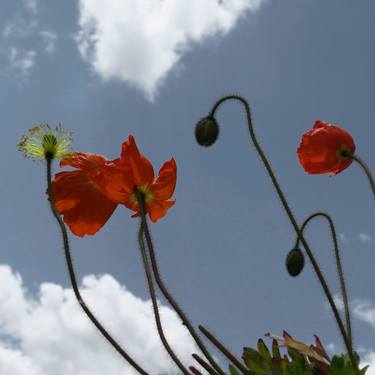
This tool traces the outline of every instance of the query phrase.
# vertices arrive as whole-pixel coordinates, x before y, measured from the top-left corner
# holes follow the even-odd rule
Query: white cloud
[[[45,52],[52,53],[55,51],[57,36],[57,34],[53,32],[45,30],[44,30],[40,32],[40,36],[41,36]]]
[[[50,283],[41,283],[38,298],[30,297],[23,287],[21,277],[13,272],[9,266],[0,266],[0,331],[2,335],[0,341],[0,373],[16,375],[103,375],[135,375],[136,373],[109,345],[106,341],[94,328],[77,303],[71,289],[65,289],[58,285]],[[81,290],[84,297],[99,319],[124,347],[144,368],[152,373],[174,373],[178,371],[162,347],[156,331],[152,310],[149,302],[139,299],[109,275],[98,277],[91,275],[84,278]],[[174,312],[167,307],[161,305],[160,310],[166,334],[172,346],[183,361],[191,365],[191,353],[196,351],[196,347]]]
[[[19,15],[15,15],[10,21],[6,23],[2,31],[2,34],[5,39],[16,38],[26,38],[32,35],[36,28],[38,23],[35,19],[27,20]]]
[[[358,237],[360,241],[366,244],[370,243],[372,242],[372,238],[369,234],[363,233],[359,233]]]
[[[19,72],[26,76],[33,67],[35,63],[36,52],[32,50],[20,50],[14,47],[11,47],[8,56],[9,60],[10,68]]]
[[[361,368],[367,365],[371,366],[367,369],[366,374],[367,375],[375,375],[375,353],[374,351],[370,351],[366,353],[361,362]]]
[[[157,89],[162,81],[190,47],[194,43],[198,43],[211,36],[225,34],[231,30],[239,19],[248,13],[256,11],[264,0],[165,0],[161,1],[149,0],[79,0],[79,30],[76,39],[82,58],[90,64],[95,72],[105,80],[116,79],[123,81],[143,91],[150,100],[154,98]]]
[[[38,13],[38,5],[36,0],[23,0],[23,1],[25,8],[33,14],[35,14],[34,15]]]
[[[338,235],[340,241],[343,243],[348,243],[348,239],[346,235],[343,233],[339,233],[339,237]]]
[[[355,300],[353,304],[354,306],[353,312],[354,316],[360,320],[369,324],[375,329],[375,307],[370,301],[362,300]]]

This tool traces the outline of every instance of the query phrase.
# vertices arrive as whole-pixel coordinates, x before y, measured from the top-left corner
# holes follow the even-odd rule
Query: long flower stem
[[[140,207],[141,218],[142,217],[144,221],[144,228],[143,228],[146,240],[151,262],[153,273],[158,286],[165,297],[177,313],[185,325],[198,346],[208,361],[217,372],[221,375],[225,375],[225,373],[215,361],[203,343],[199,336],[196,332],[187,316],[176,301],[165,285],[160,274],[155,252],[149,228],[147,222],[146,217],[146,213],[144,203]]]
[[[51,210],[60,228],[63,240],[64,252],[69,275],[72,286],[76,299],[87,316],[98,330],[108,341],[117,352],[136,370],[143,375],[149,375],[118,343],[107,331],[96,318],[86,304],[80,293],[75,274],[72,257],[71,255],[67,231],[65,225],[60,216],[56,208],[54,195],[52,187],[51,177],[52,171],[52,158],[46,158],[47,172],[47,190],[49,198],[48,198]]]
[[[189,368],[194,375],[201,375],[203,374],[194,367],[195,366],[190,366]]]
[[[313,219],[320,216],[324,218],[328,221],[330,228],[334,249],[336,264],[337,272],[340,285],[341,293],[344,307],[346,324],[346,330],[351,350],[353,350],[353,345],[351,323],[349,304],[348,296],[345,281],[344,274],[341,263],[341,258],[337,238],[335,227],[332,218],[327,214],[323,212],[316,212],[306,218],[302,225],[300,229],[301,233],[303,233],[308,223]],[[295,248],[298,248],[300,240],[297,236],[296,241]]]
[[[197,354],[196,353],[192,354],[192,356],[210,375],[218,375],[218,373],[205,361]]]
[[[144,267],[145,272],[147,280],[149,292],[151,298],[156,324],[158,333],[163,344],[168,353],[172,359],[175,363],[185,375],[190,375],[190,372],[186,369],[172,349],[169,344],[164,334],[163,328],[161,322],[157,300],[155,291],[151,272],[148,258],[143,237],[144,233],[144,229],[147,224],[146,216],[142,215],[141,217],[139,230],[138,235],[138,240]],[[136,193],[137,197],[140,207],[144,207],[144,198],[141,192],[137,191]]]
[[[353,366],[355,363],[350,344],[346,334],[345,328],[331,293],[320,268],[313,256],[308,243],[307,242],[300,231],[299,227],[290,207],[274,173],[269,162],[257,140],[253,127],[250,106],[248,102],[243,97],[236,95],[229,95],[221,98],[215,103],[209,115],[209,116],[214,117],[215,113],[222,103],[228,100],[238,100],[245,108],[249,133],[252,141],[266,169],[277,192],[279,198],[297,235],[300,239],[304,247],[328,301],[332,310],[340,332],[349,355]]]
[[[226,348],[213,334],[200,324],[199,328],[203,334],[207,337],[216,348],[244,374],[248,374],[249,370]]]
[[[365,173],[368,179],[374,198],[375,198],[375,183],[371,172],[369,168],[365,162],[359,157],[356,155],[350,155],[349,157],[351,158],[359,164]]]

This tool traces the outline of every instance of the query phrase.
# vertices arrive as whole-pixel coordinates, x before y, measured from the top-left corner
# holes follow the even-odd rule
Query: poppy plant
[[[170,199],[174,192],[176,181],[176,164],[174,159],[165,162],[156,178],[151,162],[139,152],[133,136],[129,136],[128,140],[123,143],[121,157],[111,161],[102,156],[96,154],[76,152],[61,161],[60,167],[69,166],[76,168],[76,170],[57,173],[52,184],[57,211],[64,217],[64,221],[75,235],[82,237],[86,235],[94,235],[108,220],[119,203],[136,212],[132,217],[140,216],[140,208],[137,196],[137,190],[143,195],[146,211],[153,223],[166,215],[168,209],[174,205],[175,201]]]
[[[351,155],[354,155],[355,149],[355,144],[350,134],[344,130],[331,124],[317,120],[312,129],[303,134],[297,153],[301,164],[305,171],[310,174],[319,174],[328,173],[332,175],[336,175],[348,167],[352,162]]]

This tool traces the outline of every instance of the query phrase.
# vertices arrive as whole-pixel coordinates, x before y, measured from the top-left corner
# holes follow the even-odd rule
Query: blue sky
[[[45,195],[45,169],[22,158],[15,146],[27,129],[44,121],[74,132],[74,150],[118,157],[122,142],[132,133],[142,153],[152,161],[156,170],[173,155],[178,168],[176,203],[166,217],[151,227],[164,280],[195,324],[205,324],[240,356],[242,346],[253,346],[265,332],[281,333],[285,329],[298,339],[309,343],[315,333],[329,346],[342,351],[341,340],[310,264],[297,279],[290,279],[285,270],[285,258],[296,237],[248,137],[243,111],[237,103],[223,105],[217,116],[221,129],[219,141],[209,149],[200,148],[194,140],[194,126],[220,96],[233,93],[244,95],[251,102],[255,129],[299,221],[318,209],[332,214],[337,226],[352,306],[355,345],[369,361],[375,361],[374,229],[373,202],[365,176],[355,164],[336,177],[305,175],[295,155],[301,135],[319,119],[339,125],[352,134],[359,154],[374,168],[374,120],[375,4],[370,0],[228,0],[192,1],[72,0],[55,3],[44,0],[2,0],[0,16],[0,92],[2,116],[2,132],[0,154],[2,209],[1,222],[0,313],[0,369],[12,375],[83,374],[133,374],[89,325],[71,296],[58,229],[49,211]],[[118,207],[106,226],[95,237],[70,239],[79,278],[87,277],[83,287],[98,314],[146,369],[174,373],[174,367],[160,347],[154,326],[136,241],[137,221],[126,208]],[[307,234],[334,291],[338,292],[329,232],[324,221],[312,223]],[[182,358],[189,364],[192,345],[174,315],[165,307],[166,329]]]

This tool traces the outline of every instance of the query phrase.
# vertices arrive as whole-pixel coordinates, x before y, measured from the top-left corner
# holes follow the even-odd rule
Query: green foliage
[[[363,367],[365,368],[359,369],[359,361],[360,361],[359,357],[357,353],[355,353],[356,370],[355,368],[354,371],[349,357],[347,354],[343,354],[339,356],[337,355],[332,358],[331,365],[332,374],[335,375],[365,375],[366,370],[370,366],[367,366]]]
[[[257,349],[246,347],[243,350],[242,359],[248,371],[243,372],[229,364],[229,371],[230,375],[329,375],[365,375],[368,366],[359,370],[359,364],[360,360],[358,354],[355,352],[355,367],[354,370],[348,354],[336,355],[330,361],[322,346],[308,346],[293,339],[288,335],[284,335],[285,341],[282,346],[287,347],[287,355],[282,356],[279,349],[279,345],[275,339],[273,339],[271,352],[260,338],[257,345]]]

